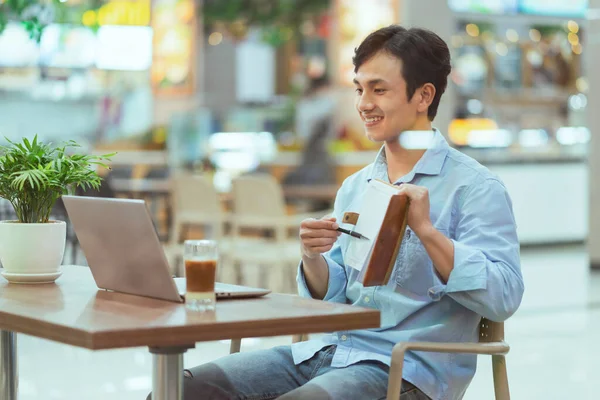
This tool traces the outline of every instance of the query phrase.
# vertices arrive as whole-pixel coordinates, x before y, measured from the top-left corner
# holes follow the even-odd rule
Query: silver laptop
[[[64,195],[62,199],[97,286],[102,289],[178,302],[183,302],[185,297],[185,278],[173,278],[163,249],[144,200],[140,200],[71,196]],[[216,282],[215,289],[217,299],[260,297],[271,292],[266,289],[252,288]]]

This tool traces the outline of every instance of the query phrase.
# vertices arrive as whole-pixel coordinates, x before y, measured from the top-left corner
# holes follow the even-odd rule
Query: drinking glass
[[[216,302],[215,291],[216,270],[218,262],[218,249],[216,241],[212,240],[187,240],[184,244],[184,254],[186,285],[186,291],[185,298],[186,308],[193,311],[210,311],[215,309]]]

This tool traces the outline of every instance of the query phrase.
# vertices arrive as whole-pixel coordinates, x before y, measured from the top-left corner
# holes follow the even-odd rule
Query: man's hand
[[[411,184],[401,184],[399,193],[405,193],[410,200],[410,204],[408,212],[408,224],[419,238],[430,232],[433,227],[430,217],[430,205],[428,189],[427,188]]]
[[[300,234],[302,253],[307,258],[312,259],[330,250],[341,233],[335,230],[340,226],[336,222],[336,218],[323,218],[318,220],[311,218],[303,221],[300,226]]]

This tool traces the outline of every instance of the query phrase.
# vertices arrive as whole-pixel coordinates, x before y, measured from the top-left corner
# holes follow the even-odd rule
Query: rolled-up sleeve
[[[469,309],[490,320],[501,322],[510,317],[520,305],[524,290],[524,285],[520,265],[520,252],[511,200],[503,184],[496,179],[488,178],[481,182],[477,182],[466,190],[457,210],[457,223],[453,240],[454,248],[454,266],[446,284],[437,286],[430,290],[430,295],[436,299],[446,294]]]
[[[329,279],[327,292],[323,300],[328,301],[342,303],[346,303],[346,297],[345,293],[347,280],[345,270],[338,262],[334,260],[335,253],[339,253],[341,256],[341,248],[336,244],[328,253],[323,255],[323,257],[327,263],[329,270]],[[313,298],[308,288],[303,271],[301,262],[299,267],[297,277],[299,296]]]
[[[329,271],[328,290],[323,300],[328,301],[342,303],[346,303],[346,295],[347,277],[343,261],[342,250],[337,241],[330,250],[322,256],[327,263]],[[341,221],[341,212],[344,208],[344,204],[348,200],[345,196],[344,184],[337,193],[332,215],[338,222]],[[308,288],[303,271],[302,261],[300,262],[297,275],[298,292],[299,296],[313,298]]]

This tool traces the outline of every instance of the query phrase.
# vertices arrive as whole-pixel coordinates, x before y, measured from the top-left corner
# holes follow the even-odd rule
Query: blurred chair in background
[[[274,291],[283,292],[296,292],[296,284],[295,279],[297,267],[301,256],[298,232],[301,221],[307,218],[320,218],[332,210],[325,210],[312,213],[289,215],[287,213],[283,191],[279,183],[273,176],[266,174],[256,174],[238,177],[232,181],[232,195],[233,211],[231,219],[231,247],[228,257],[233,264],[237,274],[236,283],[244,283],[244,276],[248,271],[247,265],[260,265],[260,273],[259,285],[265,286]],[[264,234],[249,236],[243,233],[248,230],[260,231]]]
[[[187,230],[192,227],[202,227],[205,233],[210,230],[210,235],[204,235],[208,239],[213,239],[219,241],[221,263],[222,267],[227,263],[228,248],[224,233],[228,219],[228,215],[223,209],[220,198],[211,180],[207,176],[183,175],[177,175],[172,178],[171,204],[173,216],[169,243],[166,247],[166,251],[169,262],[173,269],[173,273],[178,276],[183,276],[183,268],[182,263],[183,249],[182,238],[187,237]],[[219,267],[219,273],[223,274],[222,268]],[[226,278],[220,275],[220,279]]]

